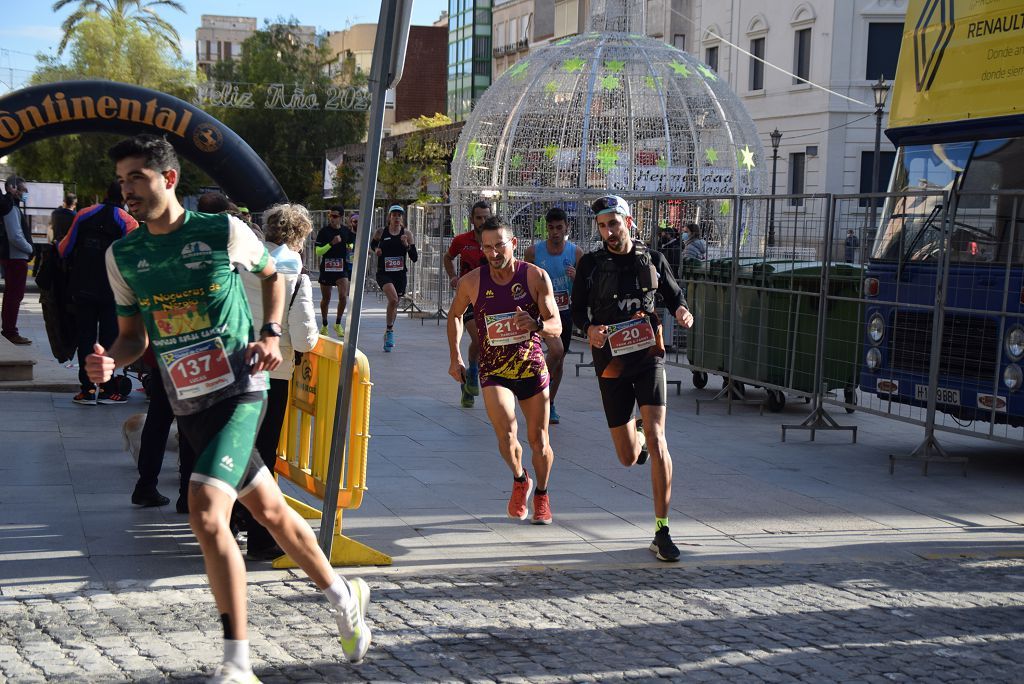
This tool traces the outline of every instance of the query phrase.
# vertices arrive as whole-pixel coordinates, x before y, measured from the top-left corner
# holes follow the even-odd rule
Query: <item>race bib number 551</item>
[[[526,341],[530,338],[530,332],[520,332],[514,324],[515,312],[505,313],[485,316],[486,336],[488,343],[492,346],[502,346],[516,344]]]
[[[205,395],[232,384],[234,380],[234,375],[231,369],[223,343],[220,336],[160,354],[176,392],[178,399],[183,400]]]
[[[653,328],[645,317],[607,326],[608,342],[612,355],[617,356],[645,349],[655,344],[655,338]]]

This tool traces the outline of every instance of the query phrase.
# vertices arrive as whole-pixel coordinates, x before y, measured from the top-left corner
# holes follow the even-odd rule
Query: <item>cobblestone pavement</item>
[[[667,679],[681,681],[1019,681],[1024,659],[1024,559],[796,565],[792,564],[562,570],[540,568],[505,573],[369,578],[374,594],[370,616],[376,639],[365,663],[356,669],[343,663],[325,601],[310,583],[292,576],[250,587],[251,637],[255,670],[264,682],[419,681],[606,681]],[[212,599],[204,587],[154,589],[128,586],[111,592],[102,589],[38,598],[0,598],[0,679],[12,682],[198,680],[219,661],[220,637]]]

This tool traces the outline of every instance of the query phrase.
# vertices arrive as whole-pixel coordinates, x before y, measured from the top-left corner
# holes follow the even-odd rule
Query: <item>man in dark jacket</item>
[[[68,289],[75,311],[81,391],[72,400],[78,404],[123,403],[128,398],[117,392],[117,383],[113,379],[100,388],[99,395],[86,373],[84,357],[93,352],[93,346],[97,341],[106,348],[118,337],[118,326],[113,293],[109,284],[105,262],[107,249],[112,243],[137,227],[138,223],[120,206],[123,202],[119,184],[115,181],[109,187],[103,203],[88,207],[78,212],[67,234],[58,246],[59,253],[69,267]]]
[[[51,212],[51,221],[52,241],[57,244],[65,237],[75,217],[77,206],[77,196],[73,193],[65,193],[62,206],[58,207]]]
[[[29,223],[20,206],[27,198],[28,193],[25,180],[17,176],[10,176],[5,183],[5,194],[0,200],[0,228],[3,232],[3,240],[0,240],[0,263],[2,263],[4,276],[4,293],[2,306],[0,334],[15,345],[30,345],[32,341],[19,334],[17,322],[21,302],[24,296],[28,270],[28,261],[33,257],[33,247]]]

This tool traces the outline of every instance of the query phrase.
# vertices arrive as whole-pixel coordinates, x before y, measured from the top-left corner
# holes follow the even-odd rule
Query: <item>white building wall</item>
[[[704,60],[706,47],[719,45],[719,72],[740,95],[759,130],[767,156],[771,154],[769,133],[777,127],[782,133],[776,182],[779,194],[788,190],[790,154],[817,148],[817,155],[806,155],[805,192],[859,193],[861,152],[873,151],[875,124],[873,95],[869,84],[878,78],[865,79],[869,22],[874,21],[903,21],[907,0],[704,0],[696,2],[695,14],[700,27],[700,41],[688,39],[688,49]],[[811,28],[811,59],[808,80],[867,104],[854,103],[804,83],[793,84],[793,77],[765,66],[763,90],[750,89],[750,58],[714,36],[715,32],[748,52],[752,38],[765,37],[765,60],[793,73],[795,31]],[[894,149],[883,134],[882,151]],[[764,160],[769,174],[771,159]]]

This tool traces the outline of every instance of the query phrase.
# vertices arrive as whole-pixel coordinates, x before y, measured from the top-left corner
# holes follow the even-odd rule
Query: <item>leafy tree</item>
[[[111,27],[117,35],[127,35],[139,30],[145,34],[155,38],[174,54],[176,58],[181,59],[180,37],[173,25],[158,14],[158,9],[169,8],[185,13],[184,6],[176,0],[56,0],[52,7],[53,12],[58,12],[69,6],[77,4],[76,10],[64,20],[61,27],[63,35],[56,54],[61,55],[69,43],[74,41],[82,25],[97,19]]]
[[[99,15],[78,21],[70,46],[70,59],[65,63],[54,57],[38,56],[39,66],[30,81],[33,85],[70,80],[105,79],[139,85],[187,99],[196,78],[194,70],[188,65],[176,59],[163,42],[138,26],[130,25],[121,28]],[[23,176],[36,180],[59,181],[76,186],[83,205],[90,199],[102,198],[114,175],[113,163],[107,160],[106,151],[120,136],[104,134],[79,134],[41,140],[12,154],[11,163]],[[189,194],[210,182],[206,175],[183,159],[181,194]]]
[[[218,62],[211,71],[211,80],[248,83],[255,93],[253,109],[208,107],[210,111],[246,140],[268,165],[291,200],[317,206],[321,199],[324,150],[360,140],[366,131],[365,113],[324,110],[325,96],[334,84],[326,67],[334,60],[325,40],[312,45],[297,38],[297,21],[293,18],[287,23],[267,24],[243,42],[241,59]],[[281,84],[286,105],[299,87],[306,96],[315,96],[317,106],[310,109],[282,108],[282,102],[273,102],[268,89],[271,84]],[[278,108],[265,108],[268,100]]]
[[[452,151],[429,133],[430,129],[449,125],[453,122],[446,115],[438,113],[430,117],[421,116],[413,123],[417,131],[405,139],[392,158],[381,160],[378,181],[382,195],[393,201],[410,200],[420,203],[441,202],[450,182],[448,167]],[[431,191],[436,186],[441,189],[441,195]]]

